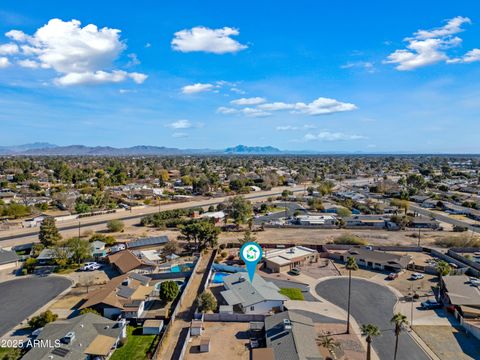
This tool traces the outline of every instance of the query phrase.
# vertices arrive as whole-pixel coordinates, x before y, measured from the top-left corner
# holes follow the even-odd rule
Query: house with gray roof
[[[2,270],[6,270],[13,269],[17,267],[18,267],[19,258],[15,251],[11,251],[2,249],[0,249],[0,271]]]
[[[345,263],[349,257],[353,257],[359,266],[378,270],[393,271],[399,271],[406,268],[412,261],[412,257],[408,255],[391,253],[380,251],[372,250],[362,247],[354,247],[347,251],[339,254],[332,253],[331,257],[339,260]]]
[[[128,242],[126,245],[128,249],[132,249],[147,248],[154,247],[166,244],[169,240],[167,236],[163,235],[164,236],[147,237]]]
[[[323,358],[320,353],[316,340],[316,331],[313,323],[311,319],[293,311],[285,311],[265,318],[265,335],[267,348],[271,348],[274,352],[275,360],[322,360]]]
[[[60,320],[47,324],[40,333],[37,339],[42,341],[42,344],[49,344],[52,346],[36,346],[32,348],[24,355],[22,359],[27,360],[73,360],[96,359],[108,359],[115,350],[121,339],[126,337],[126,323],[113,321],[92,313],[85,314],[66,320]]]
[[[265,280],[259,275],[255,275],[252,282],[249,281],[248,274],[244,272],[239,272],[223,278],[225,291],[220,292],[227,304],[233,306],[236,311],[247,314],[266,314],[274,310],[283,310],[284,304],[288,299],[279,293],[280,289],[273,283]]]

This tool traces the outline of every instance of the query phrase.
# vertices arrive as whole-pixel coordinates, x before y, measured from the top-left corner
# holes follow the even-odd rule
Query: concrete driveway
[[[386,287],[366,280],[358,279],[352,279],[352,294],[351,313],[359,325],[371,323],[377,325],[381,331],[381,336],[374,339],[372,345],[380,359],[393,359],[394,346],[395,342],[394,328],[390,321],[394,311],[394,307],[397,301],[396,296]],[[348,278],[338,278],[336,279],[329,279],[321,282],[316,286],[315,290],[319,296],[343,309],[347,307]],[[429,358],[411,337],[406,332],[402,332],[399,341],[399,347],[397,360],[428,360]]]
[[[0,284],[1,303],[0,310],[0,336],[5,335],[8,331],[33,314],[68,288],[71,284],[70,280],[58,276],[36,277],[18,279],[6,282]]]

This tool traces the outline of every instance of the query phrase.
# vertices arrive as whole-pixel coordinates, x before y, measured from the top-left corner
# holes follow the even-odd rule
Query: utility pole
[[[418,247],[420,247],[421,234],[421,230],[419,227],[418,232]]]
[[[79,220],[78,225],[78,237],[80,240],[81,234],[81,223]]]

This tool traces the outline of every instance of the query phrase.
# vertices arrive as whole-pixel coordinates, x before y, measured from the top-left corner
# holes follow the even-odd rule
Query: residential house
[[[358,265],[364,267],[378,270],[393,271],[399,271],[406,268],[413,261],[410,255],[402,255],[367,249],[368,248],[354,247],[345,252],[336,254],[332,253],[332,258],[337,259],[345,263],[349,257],[354,257]]]
[[[293,219],[293,223],[304,226],[336,226],[338,223],[336,216],[328,214],[319,214],[317,215],[298,215]]]
[[[309,318],[294,311],[287,311],[265,317],[265,331],[266,347],[273,350],[275,360],[322,360],[323,358],[320,353],[316,340],[316,330],[313,321]]]
[[[127,248],[130,249],[150,248],[160,246],[166,244],[169,240],[167,236],[163,235],[163,236],[148,237],[142,238],[126,243]]]
[[[424,201],[420,204],[422,206],[420,207],[426,208],[433,209],[437,207],[438,201],[439,200],[432,199],[428,199]]]
[[[224,220],[226,215],[225,214],[223,211],[218,211],[216,212],[207,212],[200,215],[199,217],[202,218],[214,219],[215,223],[218,224],[222,223]]]
[[[386,227],[386,221],[389,221],[385,216],[381,215],[355,215],[345,219],[345,228],[365,228],[382,229]]]
[[[146,301],[154,289],[150,284],[151,278],[137,273],[130,273],[113,278],[106,284],[100,288],[88,294],[80,309],[90,308],[96,310],[105,317],[114,319],[121,315],[123,317],[127,319],[136,319],[140,317],[144,310]]]
[[[265,250],[265,255],[264,268],[272,272],[276,273],[288,271],[298,266],[299,266],[318,261],[319,255],[317,251],[303,246],[297,246],[286,249],[281,249]]]
[[[477,282],[472,282],[470,278],[464,275],[458,275],[454,276],[442,276],[441,293],[441,299],[444,304],[453,310],[455,316],[466,332],[471,334],[480,340],[480,289]]]
[[[251,283],[248,277],[248,274],[244,272],[239,272],[223,278],[225,291],[220,292],[228,305],[234,306],[234,309],[246,314],[265,314],[277,310],[283,310],[284,304],[288,299],[279,293],[280,289],[274,284],[265,280],[260,275],[255,275]]]
[[[19,264],[19,258],[15,251],[0,249],[0,271],[5,270],[9,270],[17,268]]]
[[[104,242],[96,240],[97,241],[92,242],[91,244],[92,252],[92,256],[96,259],[102,258],[106,256],[107,254],[107,252],[105,246],[106,245]]]
[[[44,248],[40,253],[38,257],[36,258],[37,260],[38,265],[50,265],[54,264],[56,259],[57,259],[57,253],[55,249],[49,248]],[[67,258],[71,258],[73,255],[71,251],[65,248],[64,247]]]
[[[440,224],[437,220],[422,216],[417,216],[412,219],[408,225],[408,227],[419,229],[431,229],[435,230],[439,228]]]
[[[145,259],[140,259],[136,256],[129,250],[124,250],[115,253],[107,257],[108,262],[114,266],[121,274],[125,274],[132,271],[139,273],[150,273],[154,272],[156,268],[156,264]]]
[[[123,338],[126,338],[126,324],[123,322],[116,322],[92,313],[88,313],[69,319],[56,321],[46,325],[37,338],[43,344],[52,344],[49,346],[34,346],[21,358],[25,360],[73,360],[96,359],[101,360],[108,359]]]

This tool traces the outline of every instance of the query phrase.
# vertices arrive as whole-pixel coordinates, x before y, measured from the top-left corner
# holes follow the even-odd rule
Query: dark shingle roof
[[[158,236],[156,237],[148,237],[132,241],[126,244],[128,249],[129,248],[135,248],[149,246],[162,245],[168,242],[169,241],[167,236]]]

